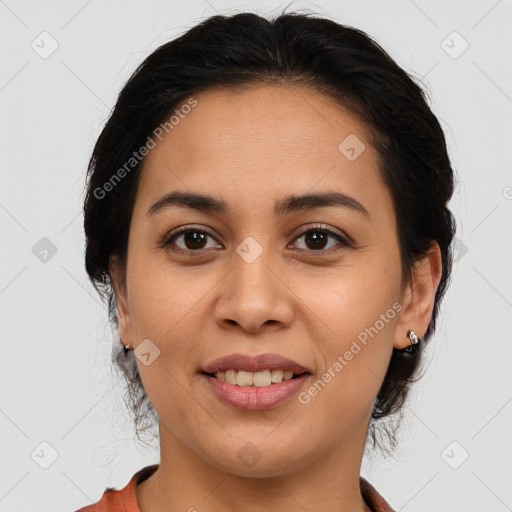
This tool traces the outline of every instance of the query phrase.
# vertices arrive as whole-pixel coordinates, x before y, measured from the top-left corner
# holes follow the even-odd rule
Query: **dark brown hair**
[[[385,378],[374,405],[369,431],[375,446],[377,420],[399,412],[415,379],[424,347],[434,331],[440,303],[448,283],[452,262],[451,243],[455,233],[455,221],[447,206],[454,190],[454,178],[442,128],[429,106],[422,88],[384,50],[381,46],[362,31],[309,13],[283,13],[271,20],[253,13],[241,13],[229,16],[215,15],[195,26],[179,37],[159,47],[142,62],[123,87],[113,110],[96,143],[89,163],[87,189],[84,208],[86,244],[85,263],[87,273],[99,294],[108,304],[110,322],[117,327],[117,314],[109,267],[110,257],[116,257],[125,276],[129,227],[143,160],[133,162],[133,153],[143,146],[156,128],[170,116],[176,107],[192,95],[216,87],[228,89],[254,84],[275,84],[308,85],[336,100],[370,128],[373,145],[379,155],[381,176],[392,194],[399,236],[403,282],[409,281],[414,263],[425,256],[432,243],[437,242],[441,251],[443,268],[430,324],[415,355],[394,350]],[[127,404],[134,414],[137,433],[155,424],[158,418],[144,391],[133,353],[126,357],[120,344],[116,343],[113,358],[128,380]],[[385,431],[394,448],[396,441],[393,430]],[[124,167],[122,180],[118,171]]]

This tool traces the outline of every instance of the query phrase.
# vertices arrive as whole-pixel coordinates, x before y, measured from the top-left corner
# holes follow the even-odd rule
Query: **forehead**
[[[282,192],[299,194],[316,189],[338,189],[354,196],[369,207],[386,192],[378,171],[378,156],[370,143],[370,130],[348,110],[333,100],[308,87],[287,85],[274,86],[254,86],[232,89],[215,89],[202,92],[193,96],[198,104],[175,118],[180,120],[167,132],[145,158],[139,190],[149,200],[156,199],[172,189],[188,189],[225,197],[227,201],[239,202],[248,193],[283,196]]]

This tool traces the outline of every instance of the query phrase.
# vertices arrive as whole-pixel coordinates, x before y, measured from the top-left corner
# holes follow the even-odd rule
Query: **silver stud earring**
[[[418,344],[419,342],[419,338],[418,338],[413,330],[409,330],[408,335],[411,341],[411,344]]]
[[[411,341],[410,345],[402,349],[393,349],[397,352],[405,356],[409,357],[414,355],[419,348],[419,344],[421,341],[421,339],[417,337],[416,333],[412,330],[408,330],[407,336]]]

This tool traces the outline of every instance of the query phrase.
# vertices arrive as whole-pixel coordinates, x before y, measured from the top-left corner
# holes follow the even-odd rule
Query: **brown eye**
[[[336,252],[341,249],[335,247],[340,245],[345,248],[354,246],[350,241],[338,234],[328,229],[321,227],[315,227],[307,229],[294,240],[299,240],[304,239],[303,246],[298,249],[319,255]],[[162,247],[169,247],[169,249],[177,252],[192,253],[196,252],[199,253],[207,248],[208,238],[216,239],[206,231],[192,227],[183,227],[176,231],[165,237],[161,244]],[[338,241],[336,243],[329,245],[330,240]],[[210,247],[221,247],[215,244]]]
[[[333,239],[338,241],[338,245],[340,244],[345,247],[352,247],[351,243],[340,235],[329,230],[328,229],[316,227],[317,228],[311,228],[304,232],[295,239],[297,240],[304,239],[304,244],[305,248],[300,250],[305,250],[311,252],[325,253],[326,252],[334,252],[337,250],[330,250],[337,245],[335,244],[328,247],[329,239]]]
[[[175,245],[179,250],[184,251],[197,252],[206,248],[208,237],[213,238],[208,232],[194,228],[183,228],[167,237],[163,244],[164,247]],[[175,242],[181,239],[179,243]]]

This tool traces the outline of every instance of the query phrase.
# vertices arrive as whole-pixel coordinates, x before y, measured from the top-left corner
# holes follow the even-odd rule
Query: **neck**
[[[352,431],[349,436],[327,452],[319,454],[291,472],[273,475],[269,470],[266,476],[256,478],[237,475],[210,464],[180,442],[164,424],[160,422],[160,439],[161,461],[158,470],[136,488],[136,497],[141,512],[197,511],[206,510],[210,512],[228,512],[242,510],[249,512],[267,512],[274,509],[283,512],[295,512],[300,509],[315,512],[330,510],[337,512],[369,512],[361,495],[359,483],[360,469],[369,418],[365,417]]]

